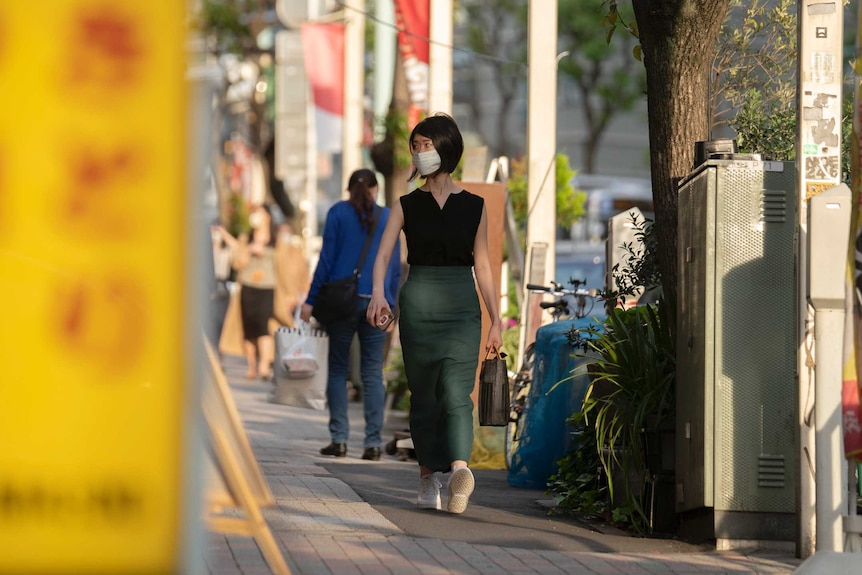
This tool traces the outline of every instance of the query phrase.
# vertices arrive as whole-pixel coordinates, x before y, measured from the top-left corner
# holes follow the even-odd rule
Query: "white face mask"
[[[430,150],[424,152],[414,153],[412,157],[414,166],[422,176],[426,176],[435,172],[441,168],[441,158],[436,150]]]

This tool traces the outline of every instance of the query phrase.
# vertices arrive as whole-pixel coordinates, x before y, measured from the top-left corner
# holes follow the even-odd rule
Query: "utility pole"
[[[518,366],[521,362],[524,348],[533,340],[536,328],[542,324],[542,311],[538,305],[538,298],[527,297],[526,283],[535,283],[546,285],[553,277],[555,265],[556,199],[555,159],[556,153],[557,53],[557,2],[553,0],[533,0],[529,2],[528,23],[528,108],[527,131],[528,184],[527,241],[527,269],[523,275],[524,293],[521,317],[521,327]]]
[[[814,258],[846,258],[844,245],[837,253],[819,251],[808,256],[808,200],[840,183],[840,160],[842,81],[843,16],[841,3],[824,3],[819,0],[801,0],[798,4],[798,18],[797,167],[799,182],[798,299],[800,344],[798,359],[799,384],[798,388],[800,447],[797,551],[804,558],[820,550],[842,551],[842,506],[846,464],[841,452],[840,415],[838,429],[834,430],[834,413],[841,411],[841,382],[822,375],[831,372],[818,364],[816,374],[811,360],[815,337],[825,338],[824,325],[814,326],[816,319],[823,322],[826,315],[815,318],[810,302],[808,278],[817,263]],[[818,363],[835,360],[831,355],[812,358]]]
[[[429,113],[441,112],[452,115],[452,76],[453,14],[453,0],[430,0],[429,44],[429,94],[428,109]]]
[[[283,181],[291,201],[301,212],[299,233],[305,238],[317,236],[317,219],[316,215],[318,175],[317,166],[317,145],[315,131],[314,105],[304,64],[300,26],[303,21],[319,17],[310,0],[306,3],[280,0],[276,5],[278,17],[285,28],[276,32],[275,47],[275,63],[276,67],[275,86],[275,164],[272,168],[276,177]]]
[[[346,190],[350,174],[363,166],[362,153],[364,118],[364,81],[365,65],[364,61],[365,49],[365,0],[345,0],[345,21],[344,89],[343,149],[342,156],[342,194],[347,194]]]
[[[374,78],[374,101],[373,105],[375,120],[375,141],[381,141],[385,135],[385,128],[382,122],[378,120],[386,117],[392,99],[394,72],[397,50],[395,20],[393,0],[377,0],[375,4],[375,13]]]
[[[553,278],[556,210],[555,200],[556,110],[557,76],[557,3],[553,0],[535,0],[529,3],[528,44],[528,115],[527,126],[528,194],[527,244],[544,243],[548,244],[543,283]]]

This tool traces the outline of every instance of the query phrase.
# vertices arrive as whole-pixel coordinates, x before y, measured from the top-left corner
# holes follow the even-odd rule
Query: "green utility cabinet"
[[[676,507],[684,531],[719,540],[795,540],[796,482],[795,475],[796,415],[796,328],[795,321],[797,200],[794,163],[723,159],[705,161],[681,182],[679,190],[676,427]]]

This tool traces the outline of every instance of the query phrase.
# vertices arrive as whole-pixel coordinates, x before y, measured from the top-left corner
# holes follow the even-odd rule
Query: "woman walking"
[[[409,274],[399,296],[401,342],[409,389],[411,393],[410,430],[420,468],[418,508],[441,509],[439,473],[451,472],[447,510],[452,513],[464,513],[474,486],[474,478],[468,466],[473,442],[473,405],[470,395],[474,387],[481,339],[481,311],[476,290],[477,283],[491,320],[487,346],[501,346],[501,322],[488,254],[487,215],[483,199],[455,185],[451,177],[463,153],[463,140],[454,119],[441,113],[424,119],[414,128],[409,141],[415,169],[410,179],[420,175],[426,179],[422,186],[402,198],[392,209],[374,266],[372,298],[367,311],[368,322],[376,324],[391,311],[385,290],[385,275],[401,229],[405,232],[408,254]]]
[[[233,251],[233,266],[237,271],[237,282],[241,285],[240,296],[240,306],[243,334],[243,351],[248,365],[246,378],[253,379],[259,376],[262,380],[267,380],[271,377],[274,354],[274,342],[269,325],[270,318],[274,318],[274,296],[277,283],[277,269],[275,257],[276,236],[269,207],[265,205],[254,206],[249,215],[250,238],[243,234],[237,239],[231,236],[222,225],[215,228]]]
[[[331,322],[324,326],[329,336],[327,396],[330,415],[329,426],[331,443],[319,451],[323,455],[346,457],[349,432],[347,383],[350,349],[354,336],[358,333],[360,348],[360,371],[363,388],[365,427],[364,449],[362,459],[379,461],[386,389],[382,375],[385,332],[368,325],[365,319],[372,286],[372,268],[383,231],[390,215],[390,210],[376,205],[378,185],[374,172],[362,168],[352,174],[348,182],[349,199],[336,203],[328,210],[320,256],[306,300],[301,309],[299,317],[306,322],[310,320],[317,295],[324,283],[351,275],[358,264],[368,234],[373,232],[367,256],[359,272],[359,303],[355,312],[348,318]],[[395,250],[396,256],[381,275],[381,296],[390,309],[394,307],[400,278],[400,253],[397,241],[388,250]]]

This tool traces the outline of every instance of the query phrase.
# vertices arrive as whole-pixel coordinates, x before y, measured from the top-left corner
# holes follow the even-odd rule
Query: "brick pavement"
[[[329,441],[326,412],[266,403],[267,383],[245,381],[243,360],[230,357],[225,359],[225,371],[256,456],[276,500],[276,506],[262,511],[294,575],[458,574],[615,575],[656,574],[703,575],[763,573],[790,574],[800,562],[787,554],[763,552],[744,554],[736,552],[688,553],[684,554],[567,552],[472,544],[409,536],[360,498],[351,488],[318,464],[324,460],[316,452]],[[206,568],[211,575],[255,575],[271,572],[252,538],[209,533],[206,538]],[[361,408],[351,403],[352,434],[350,450],[361,451]]]

